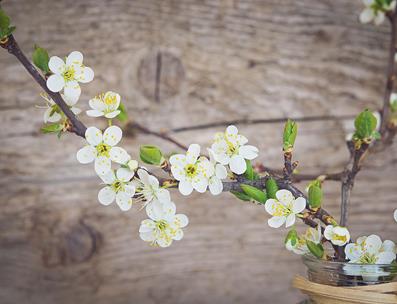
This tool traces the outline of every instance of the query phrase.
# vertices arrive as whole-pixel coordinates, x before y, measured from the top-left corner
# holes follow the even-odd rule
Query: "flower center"
[[[120,181],[115,181],[112,185],[113,190],[116,192],[118,192],[124,190],[124,184]]]
[[[96,146],[97,155],[100,156],[104,156],[109,157],[109,153],[111,148],[110,146],[104,143],[100,143],[100,144]]]
[[[340,235],[334,234],[332,238],[334,239],[332,240],[338,241],[345,242],[347,241],[347,237],[344,235]]]
[[[377,257],[373,254],[365,253],[365,254],[361,256],[359,262],[363,264],[376,264],[377,260]]]
[[[168,227],[170,225],[164,220],[159,220],[161,221],[157,221],[156,223],[156,227],[160,232],[164,232]]]
[[[64,77],[65,82],[68,82],[73,80],[75,76],[75,71],[73,67],[67,67],[63,74],[63,79]]]
[[[277,203],[277,204],[273,206],[273,216],[286,216],[290,214],[291,212],[290,208],[287,207],[280,203]]]
[[[114,95],[109,95],[104,99],[104,103],[109,106],[111,105],[115,105],[117,102],[116,96]]]
[[[197,165],[191,164],[189,164],[185,166],[184,171],[185,169],[185,174],[189,177],[194,177],[197,173]]]

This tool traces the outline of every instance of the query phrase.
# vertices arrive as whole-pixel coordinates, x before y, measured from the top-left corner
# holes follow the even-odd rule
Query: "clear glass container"
[[[324,284],[334,286],[355,286],[370,285],[386,283],[397,281],[397,263],[387,264],[358,264],[343,262],[322,260],[310,255],[305,255],[303,258],[303,262],[307,267],[308,279],[315,283]]]

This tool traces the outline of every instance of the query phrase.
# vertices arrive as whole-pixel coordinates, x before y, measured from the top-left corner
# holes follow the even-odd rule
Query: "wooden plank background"
[[[94,82],[84,86],[80,106],[87,110],[87,99],[101,91],[112,90],[120,92],[133,120],[157,130],[228,119],[354,114],[368,106],[374,109],[380,106],[384,88],[389,30],[387,26],[360,25],[357,20],[362,7],[361,1],[341,0],[261,0],[152,0],[138,1],[116,0],[59,1],[41,0],[15,0],[1,2],[18,27],[15,35],[22,47],[30,56],[34,42],[49,49],[51,54],[64,56],[73,50],[83,51],[86,65],[94,68],[96,75]],[[237,201],[227,194],[218,197],[194,194],[186,199],[173,192],[178,211],[189,215],[190,221],[183,240],[164,250],[151,248],[138,238],[139,223],[145,215],[134,210],[122,214],[115,206],[103,207],[96,200],[99,183],[91,165],[82,166],[75,160],[75,153],[83,143],[79,137],[68,135],[61,139],[39,134],[43,111],[34,106],[41,103],[38,87],[13,57],[2,51],[0,55],[1,76],[0,99],[0,303],[295,303],[304,297],[290,287],[292,275],[305,272],[299,258],[283,249],[284,229],[273,230],[265,224],[268,217],[263,208]],[[366,169],[360,173],[352,199],[350,226],[353,236],[374,232],[395,240],[397,226],[390,215],[396,207],[396,144],[389,151],[368,159]],[[350,128],[351,121],[301,123],[296,154],[302,172],[336,171],[342,168],[348,157],[344,141],[346,130]],[[282,123],[239,127],[261,151],[258,160],[267,165],[281,166],[280,141]],[[135,157],[140,143],[160,144],[167,152],[176,151],[175,147],[158,139],[139,135],[123,139],[123,144]],[[182,142],[209,145],[212,135],[217,129],[173,134]],[[339,184],[329,181],[325,187],[327,209],[338,216]],[[155,70],[159,53],[163,59],[159,91],[155,92]],[[83,118],[87,125],[98,123],[91,118]]]

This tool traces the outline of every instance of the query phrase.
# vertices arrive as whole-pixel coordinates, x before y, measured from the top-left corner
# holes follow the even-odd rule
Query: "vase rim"
[[[351,263],[347,261],[333,261],[320,259],[312,255],[306,254],[302,256],[302,258],[304,261],[306,260],[324,264],[335,265],[344,265],[346,264],[355,266],[359,267],[360,266],[366,266],[366,267],[370,266],[385,267],[389,267],[392,265],[397,267],[397,265],[396,263],[384,264],[371,264],[355,263]]]

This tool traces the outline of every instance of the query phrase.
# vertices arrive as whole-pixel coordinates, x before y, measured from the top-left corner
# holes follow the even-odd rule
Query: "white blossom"
[[[63,112],[59,107],[46,93],[39,94],[46,102],[45,110],[43,118],[44,123],[55,123],[60,121],[63,115]],[[62,94],[62,97],[67,105],[68,105],[71,111],[76,115],[80,114],[81,112],[82,111],[78,108],[73,106],[77,103],[78,100],[73,100]]]
[[[392,1],[389,5],[385,4],[379,5],[377,0],[363,0],[363,4],[365,5],[365,8],[361,13],[359,18],[361,23],[369,23],[373,21],[375,25],[379,25],[384,22],[385,18],[385,12],[392,11],[395,9],[396,5],[396,1]]]
[[[381,267],[374,266],[372,265],[391,264],[396,258],[397,248],[394,242],[388,240],[382,241],[380,237],[376,235],[371,235],[367,237],[363,236],[358,238],[356,243],[351,243],[346,245],[345,250],[346,257],[351,265],[344,266],[344,271],[350,275],[361,275],[365,280],[372,281],[376,281],[380,275],[388,275],[389,273],[384,271]],[[361,265],[354,265],[359,264]]]
[[[394,219],[397,223],[397,208],[394,212]]]
[[[154,176],[149,174],[146,170],[142,169],[138,169],[137,174],[139,178],[135,178],[134,183],[136,187],[136,192],[139,200],[144,201],[144,205],[149,206],[151,202],[156,201],[163,203],[167,203],[171,201],[170,193],[167,189],[161,188],[158,179]]]
[[[171,172],[175,179],[179,181],[178,190],[184,195],[188,195],[192,193],[193,189],[201,193],[205,192],[209,183],[208,179],[214,175],[214,167],[207,158],[200,156],[200,146],[197,144],[191,144],[188,149],[186,155],[180,154],[172,155],[169,160],[171,167]]]
[[[66,62],[59,57],[55,56],[50,57],[48,64],[49,68],[53,74],[47,79],[47,88],[53,92],[59,92],[64,88],[64,95],[73,100],[78,99],[81,93],[79,82],[83,83],[87,83],[93,80],[94,76],[94,73],[92,69],[83,65],[83,54],[77,51],[73,51],[66,57]]]
[[[223,189],[223,185],[222,180],[227,178],[227,172],[226,168],[222,164],[216,163],[214,155],[212,150],[208,148],[207,150],[208,150],[210,158],[210,163],[214,166],[213,175],[209,177],[208,181],[209,187],[211,194],[216,195],[222,193]]]
[[[111,91],[99,95],[89,100],[89,104],[92,109],[85,112],[87,115],[93,117],[99,117],[103,116],[109,119],[113,118],[120,114],[121,111],[118,109],[120,105],[120,95]]]
[[[127,152],[122,148],[116,146],[120,141],[122,137],[122,130],[117,126],[111,126],[106,129],[104,133],[96,127],[88,127],[85,133],[85,137],[88,144],[77,152],[77,159],[80,163],[85,164],[95,161],[95,170],[98,175],[106,175],[111,169],[111,161],[121,164],[125,164],[130,158]]]
[[[306,201],[304,197],[299,197],[295,199],[292,193],[287,190],[283,189],[276,192],[276,199],[268,199],[265,204],[265,208],[268,213],[273,216],[268,221],[268,225],[273,228],[279,228],[285,223],[287,228],[294,225],[296,219],[296,215],[300,213],[305,209],[306,205]]]
[[[295,244],[293,246],[292,244],[292,240],[288,240],[285,245],[286,245],[286,249],[293,252],[299,255],[307,254],[311,253],[307,246],[307,242],[305,241],[310,241],[318,245],[321,241],[322,235],[321,230],[321,226],[319,225],[318,224],[317,229],[310,227],[306,230],[305,234],[302,237],[298,237]]]
[[[100,175],[100,177],[107,186],[101,189],[98,194],[98,199],[100,203],[106,206],[111,204],[115,199],[118,206],[122,211],[126,211],[130,209],[132,205],[132,198],[135,193],[135,186],[131,180],[134,175],[134,173],[129,170],[125,168],[119,168],[116,172],[116,176],[113,170],[104,175]]]
[[[339,226],[327,225],[324,231],[324,237],[328,240],[332,242],[332,244],[339,246],[343,246],[344,245],[350,241],[350,234],[347,228]]]
[[[141,239],[147,242],[154,246],[167,247],[171,245],[174,240],[181,240],[183,237],[183,233],[182,228],[187,226],[188,222],[187,216],[183,214],[175,214],[176,212],[175,204],[172,202],[161,203],[158,201],[154,201],[146,210],[149,218],[141,222],[141,225],[139,231]]]
[[[230,169],[233,173],[239,174],[243,174],[246,170],[247,166],[245,160],[251,160],[255,159],[258,155],[258,149],[251,145],[246,145],[248,139],[242,135],[238,134],[238,130],[236,126],[231,125],[227,127],[226,131],[223,133],[217,133],[215,136],[215,140],[211,147],[216,161],[223,165],[229,165]]]

